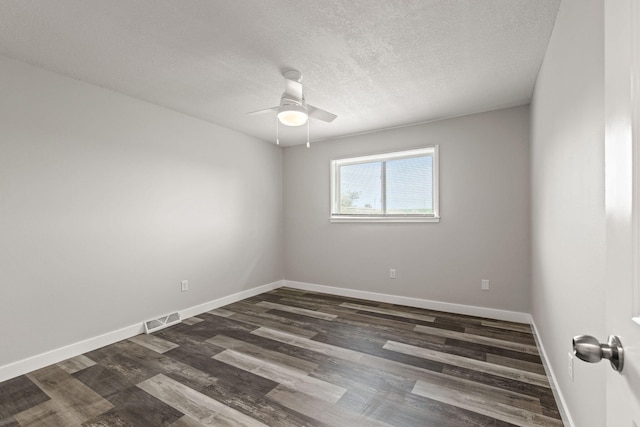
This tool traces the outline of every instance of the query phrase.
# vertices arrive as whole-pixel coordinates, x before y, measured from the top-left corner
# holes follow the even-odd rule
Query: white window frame
[[[354,157],[331,160],[330,165],[331,205],[330,222],[334,223],[347,222],[439,222],[440,218],[439,205],[439,145],[433,145],[420,148]],[[340,193],[336,187],[340,181],[339,172],[340,166],[374,162],[385,160],[394,160],[406,158],[419,157],[425,155],[431,155],[433,159],[432,171],[433,175],[432,179],[433,189],[432,193],[433,199],[433,214],[419,215],[346,215],[338,214],[340,203]]]

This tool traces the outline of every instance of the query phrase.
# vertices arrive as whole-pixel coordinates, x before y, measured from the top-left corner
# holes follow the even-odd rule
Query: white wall
[[[160,315],[282,279],[283,269],[282,234],[282,149],[253,138],[131,98],[0,57],[0,366]],[[189,279],[190,292],[180,293],[181,279]]]
[[[575,360],[573,381],[567,375],[567,354],[571,349],[572,336],[585,333],[604,338],[605,308],[604,276],[605,232],[604,192],[604,72],[603,0],[563,0],[542,68],[538,77],[531,107],[532,241],[532,313],[549,360],[576,426],[585,427],[600,427],[605,425],[605,364],[591,365]]]
[[[285,274],[287,280],[452,303],[529,313],[530,256],[529,223],[529,108],[524,106],[318,143],[311,147],[297,146],[285,149],[284,160]],[[330,200],[329,165],[331,159],[397,150],[435,144],[440,144],[440,203],[442,220],[438,223],[329,223]],[[490,279],[491,292],[480,291],[481,279]],[[389,279],[389,268],[397,268],[397,280]]]

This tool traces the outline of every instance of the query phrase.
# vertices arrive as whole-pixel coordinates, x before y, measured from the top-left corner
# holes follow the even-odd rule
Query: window
[[[335,160],[331,161],[331,222],[365,221],[382,222],[435,222],[439,220],[438,203],[438,145],[424,148],[374,155]]]

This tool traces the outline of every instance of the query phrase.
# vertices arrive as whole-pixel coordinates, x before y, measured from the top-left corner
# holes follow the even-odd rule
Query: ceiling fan
[[[285,90],[281,97],[280,105],[247,113],[249,115],[255,115],[272,112],[272,111],[277,113],[278,122],[288,126],[301,126],[307,123],[307,146],[309,146],[308,135],[308,119],[312,118],[327,122],[332,122],[337,116],[329,112],[306,103],[303,93],[301,72],[297,70],[287,70],[283,74],[285,85]],[[279,144],[278,136],[275,141]]]

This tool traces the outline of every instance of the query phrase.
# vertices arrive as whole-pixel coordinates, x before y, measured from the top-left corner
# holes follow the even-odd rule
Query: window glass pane
[[[438,146],[426,147],[387,153],[366,155],[358,157],[331,160],[331,222],[439,222],[438,193]]]
[[[427,156],[386,161],[386,191],[387,215],[418,215],[433,214],[433,156]]]
[[[373,162],[360,164],[340,166],[339,174],[340,178],[339,213],[344,214],[377,215],[382,214],[382,189],[381,180],[382,162]]]

